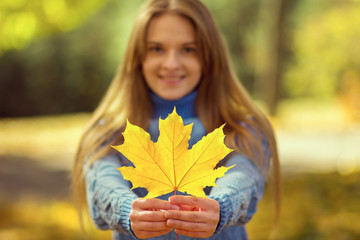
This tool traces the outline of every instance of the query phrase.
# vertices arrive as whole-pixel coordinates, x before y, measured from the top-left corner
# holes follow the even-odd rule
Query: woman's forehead
[[[146,36],[147,41],[152,41],[154,42],[172,40],[177,39],[178,41],[187,42],[196,42],[195,31],[192,22],[188,19],[178,14],[174,13],[165,13],[151,19],[147,31],[147,38]]]

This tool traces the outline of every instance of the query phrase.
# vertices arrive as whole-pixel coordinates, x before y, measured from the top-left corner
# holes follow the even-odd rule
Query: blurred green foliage
[[[71,30],[77,27],[109,0],[90,0],[86,1],[82,0],[77,0],[73,1],[67,0],[36,0],[32,1],[26,0],[2,0],[0,3],[0,33],[1,37],[0,42],[0,54],[7,50],[20,49],[26,46],[31,40],[36,39],[42,36]]]
[[[360,6],[359,1],[338,1],[332,5],[326,4],[323,0],[323,6],[317,6],[311,11],[306,15],[302,11],[300,14],[301,22],[294,31],[294,41],[292,49],[294,60],[288,67],[284,74],[284,83],[287,94],[293,97],[306,96],[321,98],[329,98],[337,94],[343,86],[343,81],[349,73],[354,73],[356,78],[360,83],[360,50],[359,46],[360,40]],[[314,1],[303,1],[301,10],[305,12],[306,2],[308,2],[308,9]]]
[[[91,111],[97,104],[113,76],[121,57],[136,11],[139,5],[140,0],[134,1],[114,1],[100,5],[100,1],[95,1],[91,4],[86,1],[78,2],[78,8],[82,10],[88,15],[77,23],[77,29],[57,28],[49,21],[43,24],[44,32],[52,30],[52,34],[30,40],[27,47],[16,49],[5,51],[0,59],[0,116],[16,116],[50,114],[84,111]],[[53,0],[55,8],[65,12],[61,15],[72,16],[72,9],[70,5],[66,8],[59,9],[55,6],[57,1]],[[27,14],[36,14],[37,10],[28,7]],[[62,24],[70,27],[74,20],[69,19],[69,23]],[[93,14],[86,10],[91,8]],[[42,5],[39,5],[40,12]]]

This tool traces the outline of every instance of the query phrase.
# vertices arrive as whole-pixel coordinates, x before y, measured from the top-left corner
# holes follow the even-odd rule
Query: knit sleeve
[[[90,215],[97,228],[104,230],[109,229],[128,234],[134,236],[134,235],[131,229],[129,215],[131,208],[132,201],[137,198],[136,194],[131,191],[128,183],[116,168],[121,167],[120,163],[115,156],[111,157],[108,156],[95,162],[87,169],[85,175],[87,200],[89,207]]]
[[[239,154],[235,154],[226,162],[225,166],[231,166],[237,164],[227,172],[224,177],[218,179],[216,183],[217,187],[212,187],[209,197],[218,201],[220,205],[220,218],[218,226],[215,233],[220,231],[227,226],[237,224],[243,225],[250,221],[250,220],[257,210],[257,205],[263,195],[265,183],[263,176],[257,167],[247,158]],[[267,144],[264,140],[263,145],[263,150],[267,152]]]

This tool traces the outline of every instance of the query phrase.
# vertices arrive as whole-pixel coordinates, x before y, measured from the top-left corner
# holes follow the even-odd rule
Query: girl
[[[119,71],[101,103],[94,113],[81,140],[73,170],[73,190],[80,210],[88,203],[91,218],[99,229],[113,229],[113,239],[176,239],[176,233],[180,234],[182,239],[206,238],[211,239],[247,239],[245,225],[256,211],[257,204],[263,195],[265,183],[271,165],[273,170],[274,188],[278,190],[279,168],[276,145],[271,127],[267,119],[255,106],[234,73],[229,60],[228,54],[218,29],[206,7],[197,0],[149,0],[142,8],[136,20],[126,53]],[[146,195],[146,189],[131,189],[131,183],[123,179],[120,172],[116,168],[132,164],[123,155],[114,152],[110,146],[122,144],[123,138],[121,133],[125,127],[127,118],[132,123],[147,130],[155,142],[158,136],[158,117],[165,118],[175,107],[185,124],[193,123],[192,135],[189,143],[190,147],[208,133],[225,123],[226,144],[237,151],[223,159],[220,164],[227,166],[236,165],[227,172],[226,176],[217,180],[217,188],[206,188],[208,199],[170,194],[154,199],[140,199]]]

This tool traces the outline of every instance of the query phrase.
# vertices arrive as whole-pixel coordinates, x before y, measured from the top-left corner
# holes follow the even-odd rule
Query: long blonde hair
[[[152,18],[166,12],[174,12],[189,19],[193,23],[199,48],[201,62],[203,67],[202,79],[198,87],[195,110],[208,133],[226,122],[225,132],[227,145],[248,156],[266,177],[264,165],[267,160],[261,149],[261,136],[264,135],[268,141],[272,156],[272,183],[274,191],[276,210],[277,214],[280,204],[280,174],[277,148],[272,128],[266,117],[254,104],[235,74],[230,62],[226,46],[216,25],[210,13],[204,5],[198,0],[149,0],[142,7],[135,22],[123,60],[118,72],[111,84],[100,104],[94,112],[81,138],[74,165],[72,179],[75,202],[80,212],[86,205],[85,196],[84,169],[85,159],[88,166],[92,163],[111,151],[110,145],[122,143],[122,135],[117,133],[123,129],[127,118],[132,123],[146,129],[152,114],[152,108],[142,70],[142,63],[145,57],[145,47],[147,27]],[[241,122],[246,123],[252,130],[239,124]]]

